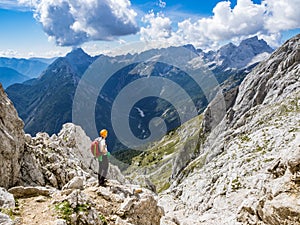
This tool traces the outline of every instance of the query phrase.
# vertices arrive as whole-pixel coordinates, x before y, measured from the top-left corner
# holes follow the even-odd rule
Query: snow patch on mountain
[[[256,63],[262,62],[263,61],[267,59],[271,54],[266,52],[264,52],[262,53],[257,55],[253,58],[252,59],[248,65],[246,66],[250,66]]]

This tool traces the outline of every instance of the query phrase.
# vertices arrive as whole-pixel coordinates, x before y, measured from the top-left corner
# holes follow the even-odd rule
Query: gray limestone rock
[[[62,188],[63,190],[68,189],[82,189],[80,190],[84,189],[84,181],[82,177],[75,177],[71,180]]]
[[[2,87],[0,83],[0,145],[0,164],[2,165],[0,168],[0,186],[6,188],[11,187],[17,183],[20,176],[20,161],[23,153],[24,147],[24,133],[23,129],[24,125],[23,121],[19,118],[17,112],[14,107],[12,102],[8,98]]]
[[[0,224],[3,225],[14,225],[14,223],[10,218],[9,216],[0,212]]]
[[[0,188],[0,208],[11,208],[15,207],[15,202],[14,197],[11,193],[7,192],[4,188]]]

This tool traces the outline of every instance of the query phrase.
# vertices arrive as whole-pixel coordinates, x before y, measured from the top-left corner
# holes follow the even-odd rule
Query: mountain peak
[[[66,58],[83,57],[90,57],[82,48],[78,47],[79,48],[73,48],[71,52],[69,52],[66,56]]]
[[[82,75],[88,67],[94,60],[94,57],[92,57],[85,52],[82,48],[74,48],[71,52],[67,54],[65,58],[69,63],[76,71],[77,73]]]
[[[197,53],[197,51],[195,47],[191,44],[187,44],[183,46],[185,48],[192,51],[193,52]]]
[[[220,54],[223,56],[227,56],[231,54],[237,47],[238,46],[236,46],[230,42],[230,43],[227,44],[223,46],[219,49]]]
[[[258,42],[259,40],[257,36],[253,36],[253,37],[248,38],[241,41],[241,45],[242,43],[246,43],[249,42],[247,43],[252,42]]]
[[[248,66],[252,63],[256,63],[252,60],[256,58],[254,57],[261,59],[264,57],[268,56],[268,54],[273,52],[273,50],[263,39],[259,40],[257,36],[252,37],[244,40],[237,46],[231,43],[229,43],[220,48],[217,53],[216,57],[216,61],[220,61],[223,63],[221,63],[223,68],[236,68],[240,69]]]
[[[241,42],[239,46],[240,47],[243,49],[245,48],[249,48],[249,47],[253,49],[255,54],[258,54],[260,52],[265,52],[269,53],[273,52],[273,49],[268,45],[266,41],[262,39],[258,39],[258,37],[257,36],[253,36],[253,37],[246,39]]]

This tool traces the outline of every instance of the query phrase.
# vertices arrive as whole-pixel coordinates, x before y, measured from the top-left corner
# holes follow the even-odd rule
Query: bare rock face
[[[285,44],[274,52],[271,56],[268,61],[262,63],[253,70],[245,79],[239,87],[239,95],[237,96],[236,103],[233,109],[236,113],[234,122],[239,120],[242,115],[246,113],[250,109],[261,104],[270,104],[282,100],[298,89],[300,88],[300,81],[299,79],[300,69],[299,65],[300,61],[300,50],[299,46],[300,38],[300,34],[285,43]]]
[[[212,131],[220,122],[224,117],[227,110],[231,108],[233,105],[236,99],[238,92],[238,88],[236,87],[224,93],[219,92],[209,105],[204,112],[204,117],[202,125],[204,133],[208,133]]]
[[[2,87],[0,83],[0,145],[0,165],[1,163],[0,172],[0,186],[6,188],[10,187],[16,184],[20,176],[20,166],[19,162],[22,156],[24,148],[24,132],[23,130],[24,124],[18,116],[17,112],[14,107],[12,103],[8,98]]]

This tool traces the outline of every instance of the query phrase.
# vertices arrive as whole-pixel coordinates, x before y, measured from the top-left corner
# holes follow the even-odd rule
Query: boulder
[[[14,223],[10,218],[9,216],[0,212],[0,224],[3,225],[14,225]]]
[[[67,183],[63,188],[63,190],[68,189],[81,189],[81,191],[84,187],[84,179],[83,181],[82,177],[75,177]]]
[[[262,213],[262,219],[264,223],[269,224],[300,224],[300,195],[293,196],[289,194],[283,193],[269,201],[266,201],[263,208]]]
[[[0,188],[0,208],[11,208],[15,207],[15,201],[13,195],[5,190],[4,188]]]
[[[50,196],[51,192],[51,190],[45,187],[29,187],[17,186],[7,190],[16,198],[25,198],[38,196],[42,195],[43,196]]]

